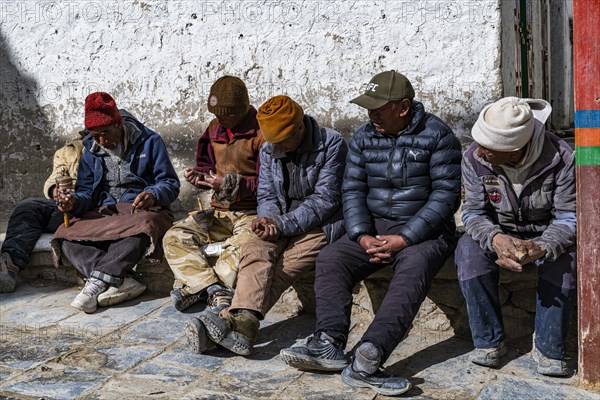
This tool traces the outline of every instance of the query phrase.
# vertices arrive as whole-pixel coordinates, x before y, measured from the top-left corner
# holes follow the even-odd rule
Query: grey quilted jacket
[[[576,236],[576,191],[575,186],[574,153],[567,143],[547,132],[541,154],[530,169],[530,174],[525,180],[521,194],[517,197],[512,185],[501,167],[495,167],[476,155],[477,144],[473,143],[464,153],[462,165],[462,180],[464,200],[462,218],[466,232],[479,242],[484,250],[494,252],[491,241],[495,234],[504,233],[524,238],[533,238],[533,241],[545,247],[547,252],[545,259],[552,261],[564,253],[565,249],[575,244]]]
[[[273,157],[273,145],[267,142],[261,147],[260,158],[261,167],[259,176],[257,216],[274,219],[283,236],[287,237],[300,235],[319,227],[324,231],[329,242],[336,240],[344,234],[343,220],[341,210],[341,185],[347,152],[347,146],[341,134],[331,129],[319,127],[316,121],[312,117],[304,116],[304,123],[309,126],[312,134],[313,150],[301,154],[300,163],[303,170],[301,181],[301,191],[305,196],[300,205],[291,212],[286,212],[286,193],[284,188],[282,158]]]

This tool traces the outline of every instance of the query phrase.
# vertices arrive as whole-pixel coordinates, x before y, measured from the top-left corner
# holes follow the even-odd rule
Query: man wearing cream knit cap
[[[344,233],[341,211],[341,185],[347,151],[347,146],[341,134],[333,130],[320,127],[314,118],[305,115],[300,105],[287,96],[274,96],[259,108],[257,118],[262,134],[267,142],[260,151],[261,168],[259,176],[257,218],[251,222],[255,237],[241,248],[237,288],[230,308],[219,315],[206,310],[188,324],[188,341],[196,352],[203,352],[212,348],[217,344],[237,354],[248,355],[252,351],[261,320],[277,301],[283,292],[305,273],[313,269],[318,254],[325,245],[341,237]]]
[[[537,363],[538,372],[545,375],[562,376],[569,374],[564,360],[566,336],[576,298],[576,229],[574,153],[567,143],[545,130],[544,125],[551,111],[550,105],[544,100],[507,97],[485,107],[472,129],[474,143],[464,152],[462,166],[462,180],[464,197],[462,218],[466,232],[460,240],[455,255],[460,285],[466,301],[471,331],[476,349],[470,354],[470,360],[477,364],[490,367],[499,367],[501,357],[507,353],[499,295],[499,267],[520,273],[525,265],[535,265],[538,275],[537,297],[533,356]]]

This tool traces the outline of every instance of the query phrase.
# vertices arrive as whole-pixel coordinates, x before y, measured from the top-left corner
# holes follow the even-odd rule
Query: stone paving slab
[[[280,350],[296,343],[311,333],[314,327],[314,314],[290,315],[276,307],[263,322],[254,353],[247,357],[236,356],[218,347],[202,355],[191,353],[185,337],[185,325],[188,319],[204,308],[201,304],[184,313],[175,312],[168,297],[145,295],[135,300],[88,315],[71,308],[70,303],[81,287],[45,281],[21,282],[15,293],[0,295],[0,399],[174,399],[369,399],[384,399],[368,389],[354,389],[343,384],[339,374],[302,372],[288,367],[279,356]],[[577,387],[577,376],[564,379],[543,377],[535,373],[535,365],[526,346],[511,344],[509,355],[500,369],[495,370],[475,366],[466,359],[472,343],[445,333],[420,327],[412,330],[409,335],[393,353],[386,366],[390,371],[407,377],[415,386],[403,397],[423,400],[452,399],[563,399],[600,400],[600,394]],[[348,349],[356,344],[369,322],[364,312],[357,310],[354,314]],[[574,367],[576,358],[571,358],[570,363]]]

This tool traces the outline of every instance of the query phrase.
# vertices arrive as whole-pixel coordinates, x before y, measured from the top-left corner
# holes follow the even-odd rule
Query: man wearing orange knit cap
[[[344,232],[341,211],[341,185],[347,152],[347,146],[341,134],[333,130],[320,127],[314,118],[305,115],[301,106],[287,96],[275,96],[260,107],[257,117],[263,136],[267,142],[260,150],[261,169],[259,176],[257,217],[251,225],[256,237],[242,247],[236,291],[230,308],[218,314],[208,311],[203,312],[188,324],[188,341],[195,351],[201,353],[219,345],[237,354],[246,355],[250,354],[257,336],[261,320],[277,301],[283,292],[305,273],[313,268],[317,255],[325,245],[341,237]]]

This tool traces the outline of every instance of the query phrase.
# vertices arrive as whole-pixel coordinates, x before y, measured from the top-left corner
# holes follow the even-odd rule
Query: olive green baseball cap
[[[393,70],[380,73],[374,76],[368,84],[364,85],[365,90],[363,94],[349,101],[369,110],[377,109],[392,101],[402,100],[406,98],[413,99],[415,95],[414,89],[406,76]]]

